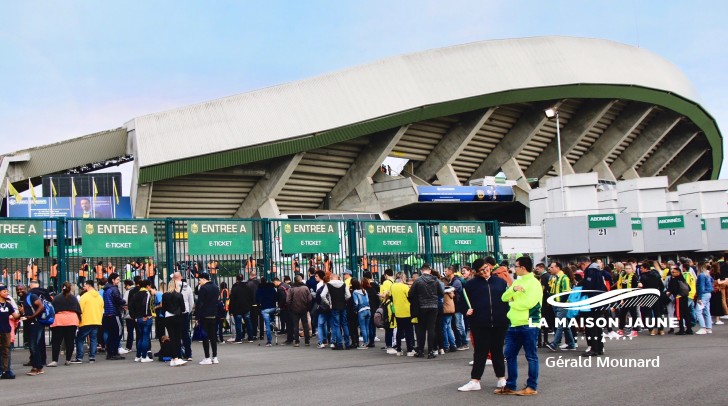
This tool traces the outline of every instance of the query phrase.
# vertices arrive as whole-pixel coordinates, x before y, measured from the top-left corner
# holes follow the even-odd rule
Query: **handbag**
[[[194,326],[193,331],[192,340],[195,341],[202,341],[208,338],[206,333],[201,324],[199,323]]]

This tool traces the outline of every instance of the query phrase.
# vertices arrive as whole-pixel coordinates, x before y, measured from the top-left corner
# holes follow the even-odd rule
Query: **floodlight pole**
[[[557,146],[559,158],[559,170],[560,182],[562,217],[565,210],[565,199],[563,177],[563,170],[561,142],[560,131],[559,115],[558,111],[555,112],[556,124],[556,128]]]

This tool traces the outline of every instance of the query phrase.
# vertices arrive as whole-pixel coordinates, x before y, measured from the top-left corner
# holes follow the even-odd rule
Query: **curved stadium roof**
[[[129,136],[127,152],[136,158],[132,192],[136,216],[251,216],[262,202],[271,197],[281,211],[339,207],[347,198],[370,189],[361,183],[373,174],[386,156],[407,158],[412,164],[404,175],[417,184],[461,184],[503,171],[527,190],[526,178],[541,178],[556,175],[555,121],[544,117],[543,109],[556,106],[559,113],[565,172],[598,172],[601,179],[614,180],[660,175],[668,176],[671,188],[683,182],[717,178],[722,160],[722,137],[713,118],[700,106],[698,97],[685,75],[669,62],[648,51],[605,40],[562,37],[543,37],[479,42],[394,57],[334,73],[136,118],[126,124]]]

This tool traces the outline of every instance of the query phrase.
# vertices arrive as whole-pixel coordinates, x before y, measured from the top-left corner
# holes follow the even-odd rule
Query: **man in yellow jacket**
[[[510,321],[510,326],[506,332],[505,347],[504,353],[507,363],[508,376],[506,386],[495,390],[495,394],[528,396],[537,394],[539,367],[537,351],[537,340],[540,330],[541,308],[543,295],[540,281],[533,276],[533,261],[525,255],[516,260],[516,273],[518,277],[502,296],[502,300],[509,303],[510,309],[507,315]],[[517,357],[521,347],[523,347],[528,364],[528,378],[525,389],[516,390],[518,374]]]
[[[102,298],[94,287],[94,281],[91,279],[85,281],[83,288],[83,293],[79,302],[81,310],[81,320],[75,341],[76,347],[76,358],[70,362],[73,364],[81,364],[83,357],[83,345],[87,336],[90,336],[89,355],[89,363],[94,363],[95,361],[97,346],[97,332],[102,323],[104,308],[104,302]]]

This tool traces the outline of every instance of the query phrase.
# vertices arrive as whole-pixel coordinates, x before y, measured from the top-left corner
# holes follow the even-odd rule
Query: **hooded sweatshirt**
[[[332,280],[324,286],[321,295],[324,302],[330,305],[333,310],[341,310],[346,309],[346,302],[352,297],[348,287],[340,280]],[[341,294],[343,290],[343,295]]]
[[[409,291],[408,296],[410,303],[419,303],[419,308],[424,309],[438,309],[438,298],[443,296],[444,292],[442,286],[439,282],[436,277],[430,274],[423,273],[421,277],[417,278]]]
[[[102,325],[102,319],[104,311],[104,302],[97,290],[89,290],[81,296],[79,302],[82,314],[82,315],[79,327],[88,326],[98,326]]]

